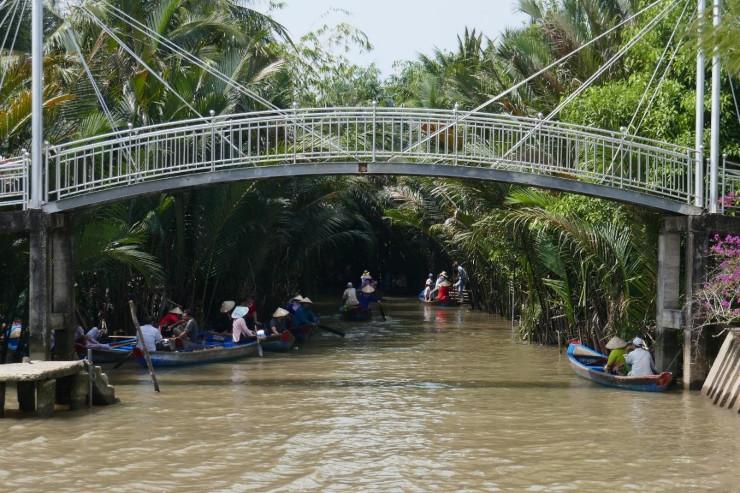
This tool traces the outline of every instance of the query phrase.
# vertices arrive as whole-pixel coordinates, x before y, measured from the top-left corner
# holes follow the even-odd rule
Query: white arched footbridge
[[[694,181],[696,163],[689,148],[628,135],[563,123],[486,113],[467,114],[463,120],[457,111],[370,107],[352,108],[298,109],[217,116],[125,130],[45,148],[42,170],[42,209],[49,213],[67,211],[150,193],[225,182],[293,176],[359,174],[412,175],[460,178],[504,182],[572,192],[635,204],[675,214],[698,215],[704,208],[697,205]],[[31,163],[27,155],[0,164],[0,207],[26,207],[28,203]],[[735,190],[740,184],[738,175],[721,173],[720,189]]]

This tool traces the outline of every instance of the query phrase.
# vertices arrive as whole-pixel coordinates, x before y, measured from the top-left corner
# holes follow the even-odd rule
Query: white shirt
[[[632,367],[627,376],[646,376],[654,374],[653,369],[652,356],[647,350],[638,347],[631,352],[625,355],[625,361]]]
[[[143,338],[144,344],[146,348],[149,352],[156,352],[156,343],[162,340],[162,336],[160,331],[155,327],[149,324],[144,324],[146,325],[141,326],[141,331]],[[137,343],[137,347],[142,348],[141,343],[139,340]]]
[[[356,289],[354,288],[346,288],[343,294],[343,298],[346,304],[350,306],[359,305],[359,302],[357,298]]]

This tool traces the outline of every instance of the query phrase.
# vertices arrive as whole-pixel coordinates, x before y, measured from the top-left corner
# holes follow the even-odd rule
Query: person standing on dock
[[[457,272],[458,278],[454,286],[459,294],[462,301],[462,296],[466,286],[468,279],[468,275],[466,271],[461,264],[455,262],[453,266],[457,268]]]

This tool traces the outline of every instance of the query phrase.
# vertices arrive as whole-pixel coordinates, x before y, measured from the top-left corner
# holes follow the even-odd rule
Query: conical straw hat
[[[279,318],[287,316],[291,313],[282,308],[277,308],[273,314],[272,316],[275,318]]]
[[[220,309],[220,313],[227,313],[233,309],[236,305],[235,301],[230,300],[222,302]]]
[[[309,304],[313,304],[312,300],[309,300],[311,299],[307,297],[303,297],[300,301],[302,303]]]
[[[616,337],[611,338],[607,344],[606,343],[606,348],[610,350],[623,348],[627,346],[627,342],[624,341],[624,340],[619,337],[615,336]]]
[[[249,308],[244,306],[237,306],[232,313],[232,319],[236,319],[241,318],[247,315],[249,311]]]
[[[183,313],[182,309],[178,306],[177,306],[173,308],[167,313],[172,313],[178,315],[183,315]]]

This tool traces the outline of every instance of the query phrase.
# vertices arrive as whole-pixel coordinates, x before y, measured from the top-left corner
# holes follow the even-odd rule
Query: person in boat
[[[448,279],[446,271],[442,271],[438,276],[435,282],[434,289],[435,290],[437,290],[442,282]]]
[[[236,305],[235,301],[231,300],[223,301],[219,309],[219,313],[216,318],[213,325],[213,330],[218,334],[224,334],[232,331],[232,323],[231,314]]]
[[[249,329],[254,332],[256,329],[256,312],[257,314],[256,300],[255,296],[250,294],[240,306],[245,306],[248,308],[248,312],[246,316],[245,315],[245,320]]]
[[[432,278],[428,278],[426,281],[424,290],[423,291],[423,297],[424,301],[432,301],[433,286],[433,282],[434,282]]]
[[[362,288],[368,285],[375,286],[375,282],[372,277],[369,271],[365,270],[361,276],[360,278],[361,282],[360,288]]]
[[[271,335],[280,335],[285,331],[290,329],[291,323],[291,313],[287,310],[283,308],[277,308],[273,314],[269,324],[270,330]]]
[[[644,342],[640,337],[636,337],[632,340],[630,346],[634,348],[625,355],[625,360],[626,364],[630,365],[630,370],[627,375],[635,377],[646,376],[657,374],[652,356],[645,346]]]
[[[231,316],[233,321],[232,326],[232,339],[235,344],[246,342],[250,338],[255,338],[257,334],[248,328],[246,321],[244,317],[248,314],[249,309],[244,306],[237,306],[233,311]]]
[[[310,299],[302,297],[301,295],[298,295],[291,300],[293,326],[297,328],[307,325],[316,325],[318,322],[318,317],[311,311],[309,307],[312,303]]]
[[[452,283],[448,279],[444,278],[437,287],[434,291],[436,294],[434,300],[441,303],[447,303],[450,299],[449,295],[450,293],[450,288],[452,287]]]
[[[342,308],[344,311],[348,311],[358,306],[359,302],[357,296],[357,291],[351,282],[348,282],[342,296],[342,298],[344,305]]]
[[[466,286],[468,280],[468,276],[466,271],[461,264],[455,262],[454,266],[456,267],[457,271],[458,278],[454,285],[454,289],[455,288],[459,294],[461,299]]]
[[[168,336],[174,333],[174,329],[178,326],[182,324],[183,311],[179,306],[175,306],[166,313],[159,321],[158,326],[162,334]]]
[[[380,298],[376,295],[376,290],[372,285],[367,285],[362,288],[358,296],[358,300],[361,308],[364,310],[370,310],[370,303],[376,302],[380,303]]]
[[[624,340],[619,337],[615,336],[606,345],[606,349],[610,350],[607,362],[603,369],[606,373],[618,375],[627,375],[627,366],[625,360],[625,351],[628,344]]]
[[[148,322],[140,327],[143,340],[143,346],[150,352],[156,352],[158,344],[162,342],[163,337],[159,329]],[[137,347],[142,349],[142,341],[137,338]]]
[[[183,312],[183,319],[184,325],[180,326],[175,329],[175,341],[176,347],[181,347],[185,349],[194,349],[202,346],[199,327],[197,322],[193,315],[192,310],[188,309]]]

